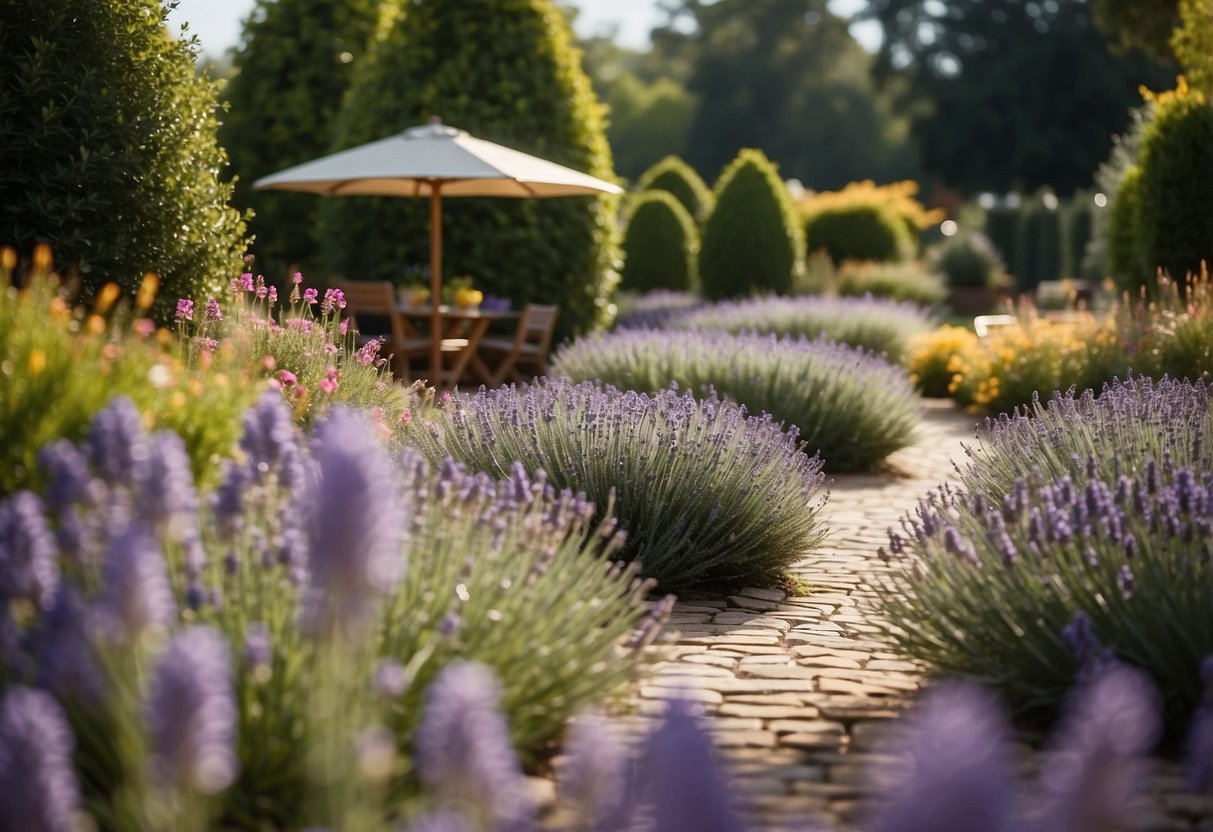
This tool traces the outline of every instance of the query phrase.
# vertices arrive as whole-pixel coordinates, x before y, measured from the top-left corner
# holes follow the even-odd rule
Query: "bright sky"
[[[204,53],[220,55],[237,43],[243,20],[254,5],[253,0],[181,0],[177,9],[169,18],[170,26],[174,27],[188,21],[190,31],[198,36]],[[618,42],[628,47],[641,48],[647,45],[649,31],[663,19],[657,8],[657,0],[577,0],[576,4],[581,10],[577,27],[581,35],[599,34],[613,26],[618,26]],[[831,0],[832,7],[839,14],[848,15],[864,3],[860,0]],[[866,37],[861,25],[852,28],[861,43],[870,48],[870,37]]]

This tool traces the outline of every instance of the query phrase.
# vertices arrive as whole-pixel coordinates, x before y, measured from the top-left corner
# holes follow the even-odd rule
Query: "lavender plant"
[[[76,738],[75,762],[85,810],[104,828],[207,829],[212,816],[235,828],[291,827],[319,823],[353,831],[383,827],[375,806],[398,807],[415,785],[410,753],[425,686],[440,667],[462,657],[487,662],[505,678],[501,701],[524,759],[544,748],[576,708],[601,699],[629,677],[669,605],[646,608],[649,584],[608,558],[619,544],[611,528],[593,525],[594,508],[586,500],[517,469],[501,483],[450,461],[431,467],[415,450],[389,457],[363,418],[339,409],[320,421],[309,449],[277,392],[272,391],[245,416],[242,445],[213,494],[196,493],[182,445],[170,434],[147,435],[131,403],[118,399],[99,415],[83,444],[57,443],[42,454],[49,484],[44,500],[25,491],[0,504],[0,690],[36,686],[59,702]]]
[[[722,302],[672,318],[666,328],[736,333],[753,332],[783,336],[803,336],[812,340],[822,338],[884,354],[891,363],[901,364],[906,358],[910,337],[933,328],[931,316],[920,307],[908,302],[896,302],[872,297],[852,298],[796,297],[772,297]]]
[[[870,469],[913,440],[918,418],[918,399],[905,373],[877,356],[859,349],[828,342],[766,336],[701,332],[663,332],[642,330],[580,339],[562,349],[553,360],[553,371],[577,381],[594,380],[623,389],[656,392],[674,385],[707,396],[711,391],[797,429],[807,451],[821,455],[825,469],[836,472]]]
[[[1139,381],[1107,388],[1101,397],[1057,397],[1032,418],[1023,413],[993,424],[989,445],[976,451],[959,489],[945,488],[930,495],[890,538],[891,570],[880,604],[902,649],[944,671],[967,674],[1001,687],[1018,710],[1048,717],[1076,676],[1112,656],[1147,670],[1158,682],[1171,731],[1188,722],[1201,697],[1197,668],[1213,648],[1213,470],[1204,439],[1210,420],[1207,393],[1200,385]]]
[[[717,400],[669,390],[652,395],[560,379],[542,381],[525,389],[481,390],[477,395],[453,403],[443,418],[417,427],[412,439],[431,461],[450,455],[478,470],[502,477],[514,470],[546,471],[555,487],[582,492],[599,507],[600,519],[612,512],[628,535],[619,557],[640,562],[643,572],[668,590],[708,582],[774,582],[784,568],[812,554],[822,539],[818,493],[823,481],[820,459],[809,457],[799,450],[795,427],[786,432],[768,416],[749,416],[745,409]]]
[[[686,313],[706,306],[706,302],[691,292],[679,292],[667,290],[657,290],[641,294],[622,292],[617,300],[618,312],[615,329],[641,329],[660,328],[673,318]]]

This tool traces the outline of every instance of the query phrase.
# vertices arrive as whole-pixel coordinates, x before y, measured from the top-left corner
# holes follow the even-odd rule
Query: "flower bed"
[[[822,538],[817,495],[823,481],[820,460],[806,456],[798,447],[795,431],[786,432],[768,417],[749,416],[738,406],[668,390],[653,395],[564,380],[545,380],[526,389],[499,388],[453,403],[444,418],[415,427],[411,439],[433,461],[449,455],[477,470],[504,477],[517,460],[529,471],[544,469],[555,486],[582,492],[599,507],[600,515],[613,514],[629,537],[619,556],[640,562],[643,573],[669,589],[719,582],[773,583],[788,566],[812,554]]]
[[[622,389],[656,392],[676,385],[703,396],[711,390],[755,413],[764,412],[785,425],[795,426],[808,452],[819,454],[827,471],[848,471],[873,468],[893,452],[912,443],[918,417],[918,401],[904,372],[871,353],[837,344],[771,336],[731,335],[724,333],[634,331],[581,339],[562,349],[553,361],[553,370],[576,381],[598,381]]]

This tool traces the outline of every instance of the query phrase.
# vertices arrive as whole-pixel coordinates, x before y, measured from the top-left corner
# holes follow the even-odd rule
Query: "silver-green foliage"
[[[555,357],[552,370],[578,381],[596,380],[623,389],[657,392],[674,384],[702,395],[711,390],[754,411],[769,413],[776,420],[796,427],[807,451],[819,454],[827,471],[871,469],[893,452],[912,443],[918,420],[918,399],[904,371],[865,351],[828,342],[810,342],[802,338],[711,333],[638,331],[580,339],[565,348]]]
[[[450,455],[473,468],[500,476],[519,460],[528,471],[544,469],[555,486],[585,493],[602,511],[610,505],[628,537],[619,557],[640,561],[642,572],[667,589],[734,581],[772,583],[790,565],[813,554],[823,535],[817,493],[823,481],[819,461],[802,454],[794,437],[767,417],[749,416],[736,405],[667,390],[654,395],[559,379],[543,380],[526,389],[504,388],[484,391],[454,404],[444,420],[418,427],[415,442],[434,460]]]
[[[929,496],[891,537],[892,565],[879,604],[901,649],[941,670],[973,676],[1002,688],[1019,711],[1049,718],[1076,675],[1113,656],[1148,670],[1159,684],[1172,728],[1185,726],[1200,698],[1199,665],[1213,649],[1213,566],[1209,542],[1213,533],[1213,457],[1208,440],[1213,423],[1206,386],[1143,380],[1108,386],[1100,397],[1067,395],[991,425],[990,440],[972,453],[972,462],[961,474],[960,489],[945,488]]]

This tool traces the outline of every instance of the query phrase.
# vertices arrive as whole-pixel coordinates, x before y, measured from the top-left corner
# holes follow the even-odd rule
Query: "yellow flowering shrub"
[[[952,358],[962,352],[972,348],[978,341],[977,336],[968,328],[946,325],[933,331],[918,334],[911,339],[908,354],[908,365],[911,381],[924,396],[935,397],[945,397],[949,395],[949,386],[952,380],[952,373],[949,369]]]

